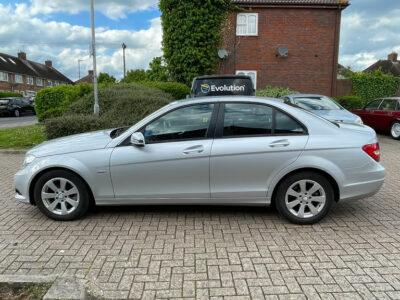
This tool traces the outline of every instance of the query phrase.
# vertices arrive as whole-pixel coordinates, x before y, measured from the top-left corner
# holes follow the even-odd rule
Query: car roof
[[[288,95],[284,95],[287,97],[297,98],[304,97],[328,97],[328,96],[316,94],[292,94]]]

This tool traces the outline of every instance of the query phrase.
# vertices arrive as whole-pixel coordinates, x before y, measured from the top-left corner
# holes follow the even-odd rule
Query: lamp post
[[[126,76],[126,65],[125,54],[125,50],[127,47],[125,43],[122,44],[123,54],[123,60],[124,76],[124,80]]]
[[[95,36],[95,32],[94,11],[94,0],[91,0],[91,14],[92,44],[93,67],[93,74],[94,94],[95,101],[94,106],[94,115],[97,116],[99,115],[98,91],[97,77],[96,60],[96,53]]]

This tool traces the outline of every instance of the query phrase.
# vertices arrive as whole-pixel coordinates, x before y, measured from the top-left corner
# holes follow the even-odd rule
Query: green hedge
[[[42,89],[42,90],[38,92],[35,98],[35,108],[38,118],[40,122],[48,118],[57,116],[61,115],[66,111],[68,106],[80,98],[93,90],[93,86],[87,83],[83,83],[73,86],[69,85],[65,85]]]
[[[344,96],[335,100],[346,109],[348,110],[352,110],[361,109],[363,106],[363,102],[362,98],[357,96],[351,95],[347,96]]]
[[[0,91],[0,98],[15,97],[23,97],[22,94],[14,92]]]
[[[143,85],[160,89],[165,92],[171,95],[177,100],[185,99],[188,94],[189,96],[190,92],[190,88],[184,84],[175,82],[154,82],[148,81],[146,82],[140,82],[136,83],[139,85]]]
[[[256,91],[256,96],[260,97],[264,97],[279,98],[287,95],[294,94],[299,94],[299,92],[291,90],[291,89],[283,87],[274,87],[268,86],[264,89],[261,89]]]
[[[60,117],[48,119],[44,122],[45,126],[45,133],[47,138],[51,139],[63,136],[90,131],[102,129],[114,128],[133,125],[148,115],[171,102],[176,101],[172,96],[156,88],[139,85],[126,84],[103,87],[99,91],[100,117],[93,117],[93,107],[94,97],[93,92],[86,95],[69,106],[65,115]]]
[[[364,103],[365,104],[377,98],[387,97],[391,97],[396,96],[396,93],[399,86],[399,78],[388,74],[384,74],[380,69],[372,73],[356,73],[351,77],[353,88],[353,93],[358,96],[361,97]]]

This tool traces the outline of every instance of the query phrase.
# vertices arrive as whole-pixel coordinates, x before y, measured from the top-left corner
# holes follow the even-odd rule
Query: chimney
[[[392,53],[388,55],[388,60],[392,62],[396,62],[398,59],[398,53],[394,52],[392,52]]]
[[[45,63],[46,66],[50,68],[52,67],[52,61],[50,60],[46,60]]]
[[[18,53],[18,59],[25,60],[26,60],[26,53],[22,51],[21,51],[19,52]]]
[[[94,74],[93,70],[89,70],[88,72],[88,76],[89,75],[93,76]]]

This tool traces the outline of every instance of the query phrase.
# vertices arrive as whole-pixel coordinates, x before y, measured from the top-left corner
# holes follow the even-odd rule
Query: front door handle
[[[193,154],[200,153],[204,152],[204,147],[201,145],[195,145],[197,146],[193,146],[188,148],[183,151],[183,154],[187,155],[189,154]]]
[[[286,147],[290,145],[290,142],[286,139],[282,140],[275,141],[269,144],[269,146],[273,148],[280,147]]]

